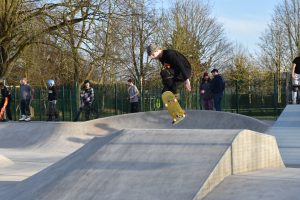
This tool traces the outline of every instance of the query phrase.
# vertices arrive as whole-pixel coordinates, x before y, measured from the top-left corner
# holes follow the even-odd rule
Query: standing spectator
[[[26,78],[22,78],[20,81],[20,101],[21,119],[20,117],[19,121],[31,121],[30,104],[32,99],[33,93],[33,91],[31,87],[28,83]]]
[[[85,80],[80,92],[80,104],[79,111],[78,111],[76,116],[74,120],[74,121],[78,121],[81,113],[83,111],[85,114],[85,120],[89,120],[90,118],[90,114],[92,106],[92,104],[94,100],[94,89],[91,87],[90,82],[89,80]]]
[[[210,86],[210,82],[211,80],[207,72],[204,72],[201,82],[200,87],[201,103],[202,109],[207,110],[213,110],[213,97]]]
[[[55,85],[55,81],[53,80],[48,80],[48,121],[53,121],[53,117],[55,117],[55,121],[59,121],[59,116],[58,112],[56,108],[57,100],[57,93]]]
[[[137,88],[134,84],[132,79],[129,79],[128,82],[128,96],[130,104],[130,112],[133,113],[137,112],[139,111],[138,106],[139,106],[138,103],[139,99],[138,98],[139,92]]]
[[[5,85],[5,81],[4,79],[0,79],[1,98],[0,105],[0,121],[3,121],[12,120],[12,116],[10,108],[11,98],[11,94],[9,90]],[[6,117],[7,119],[4,118],[4,114],[6,113]]]
[[[211,90],[213,94],[213,98],[215,110],[217,111],[221,111],[221,102],[223,95],[223,94],[225,87],[225,83],[222,76],[219,73],[217,69],[213,69],[211,72],[214,77],[212,81],[211,82]]]
[[[299,90],[300,84],[300,57],[296,57],[293,61],[292,69],[291,73],[292,79],[292,103],[295,104],[297,103],[297,98]]]

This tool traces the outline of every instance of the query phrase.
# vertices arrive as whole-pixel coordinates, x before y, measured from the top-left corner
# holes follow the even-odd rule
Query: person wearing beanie
[[[207,110],[213,110],[213,97],[210,86],[210,82],[211,80],[207,72],[204,72],[203,76],[201,80],[200,87],[201,104],[202,109]]]
[[[81,88],[80,95],[80,104],[79,111],[78,111],[76,116],[74,120],[74,121],[78,121],[81,113],[83,110],[85,114],[85,120],[89,120],[90,119],[90,115],[92,107],[92,104],[94,100],[94,89],[91,87],[90,82],[89,80],[85,80]]]
[[[162,93],[166,91],[170,91],[176,95],[174,96],[178,96],[178,87],[184,83],[185,86],[188,91],[191,91],[191,87],[189,78],[191,77],[191,66],[189,62],[185,56],[179,52],[175,50],[168,49],[164,50],[162,48],[155,44],[151,44],[146,48],[147,52],[148,56],[149,56],[153,59],[159,60],[162,65],[162,69],[160,73],[164,87],[163,88]]]
[[[212,79],[211,84],[211,90],[213,94],[213,98],[215,110],[217,111],[221,111],[221,103],[223,95],[223,94],[225,87],[225,83],[223,78],[219,73],[217,69],[213,69],[211,72],[214,78]]]
[[[11,94],[8,88],[6,87],[4,79],[0,79],[0,88],[1,92],[0,109],[0,121],[3,121],[12,120],[12,116],[10,108],[11,98]],[[5,113],[6,115],[6,120],[5,117]]]

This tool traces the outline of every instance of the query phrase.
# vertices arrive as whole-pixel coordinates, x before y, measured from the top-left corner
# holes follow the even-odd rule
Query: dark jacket
[[[10,103],[11,99],[11,94],[9,89],[5,86],[1,89],[1,98],[2,96],[0,103],[0,110],[4,104],[6,96],[7,98],[8,96],[8,100]]]
[[[214,78],[212,80],[210,84],[211,90],[213,94],[222,93],[224,91],[225,87],[225,83],[221,75],[217,74],[219,75],[214,76]]]
[[[189,78],[190,78],[191,74],[191,66],[189,62],[186,58],[186,57],[182,55],[182,54],[175,50],[171,50],[167,49],[169,50],[163,50],[162,56],[159,60],[164,67],[168,66],[173,70],[174,74],[174,81],[184,81]]]
[[[206,92],[203,94],[201,94],[202,98],[205,100],[213,99],[212,98],[211,83],[211,82],[209,79],[206,83],[206,81],[202,79],[202,81],[200,85],[200,91],[203,90]]]
[[[57,100],[57,94],[55,86],[52,86],[48,88],[48,100],[51,101]]]

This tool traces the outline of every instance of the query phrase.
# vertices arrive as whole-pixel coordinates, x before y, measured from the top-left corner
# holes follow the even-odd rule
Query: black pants
[[[138,112],[139,111],[138,106],[138,102],[131,102],[130,105],[131,106],[130,111],[132,113]]]
[[[178,88],[182,85],[184,81],[180,76],[176,78],[174,76],[174,71],[171,69],[162,69],[160,73],[162,79],[163,87],[162,93],[166,91],[170,91],[174,94],[177,94],[178,92]]]
[[[79,108],[79,111],[78,111],[74,120],[74,121],[78,121],[82,112],[86,113],[85,114],[85,119],[86,121],[90,119],[91,108],[91,104],[86,104]]]
[[[12,115],[10,107],[11,101],[9,100],[5,110],[7,119],[10,120],[12,120]],[[4,105],[4,101],[3,100],[0,104],[0,111],[1,109]]]
[[[21,111],[21,115],[29,116],[31,115],[30,110],[30,103],[31,99],[22,99],[21,102],[20,107]]]
[[[58,112],[56,108],[56,101],[49,101],[48,106],[48,113],[49,111],[48,115],[49,113],[48,118],[48,120],[50,121],[54,120],[53,119],[54,116],[56,121],[60,120],[59,119],[59,115]]]

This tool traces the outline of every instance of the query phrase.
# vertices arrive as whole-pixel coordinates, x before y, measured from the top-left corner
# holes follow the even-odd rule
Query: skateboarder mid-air
[[[163,93],[162,97],[164,104],[173,120],[172,124],[176,124],[181,121],[185,118],[185,113],[180,106],[177,99],[179,98],[178,87],[184,83],[185,86],[188,91],[191,91],[191,87],[189,79],[191,75],[191,66],[189,62],[184,55],[175,50],[168,49],[164,50],[160,47],[155,44],[150,44],[147,48],[147,53],[152,59],[156,59],[160,61],[162,65],[162,68],[160,74],[162,79],[163,87],[162,93]]]
[[[168,49],[164,50],[160,47],[155,44],[150,44],[147,48],[147,53],[152,59],[156,59],[160,61],[162,65],[162,69],[160,73],[164,87],[163,88],[162,93],[166,91],[170,91],[177,96],[178,96],[178,87],[184,83],[185,86],[188,91],[191,91],[191,87],[189,77],[190,79],[191,73],[191,66],[189,62],[186,57],[177,51],[175,50]]]

